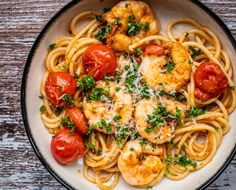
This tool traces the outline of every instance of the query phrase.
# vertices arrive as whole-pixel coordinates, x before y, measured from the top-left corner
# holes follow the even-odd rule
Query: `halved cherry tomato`
[[[85,119],[83,114],[79,108],[74,107],[72,108],[71,108],[67,110],[67,114],[70,118],[76,127],[77,131],[82,134],[85,134],[87,132],[88,128],[88,127],[85,122]]]
[[[114,53],[110,48],[105,45],[101,44],[96,44],[87,48],[82,57],[84,67],[88,74],[92,76],[96,81],[104,79],[104,76],[107,74],[112,75],[116,72],[115,71],[117,64],[116,57]]]
[[[219,95],[226,89],[228,85],[228,81],[225,75],[221,69],[220,66],[212,62],[205,62],[200,65],[199,65],[194,74],[194,78],[195,86],[194,94],[198,99],[206,101],[207,100],[211,98],[217,97]]]
[[[152,45],[148,45],[145,50],[143,54],[143,56],[150,55],[155,55],[160,56],[158,55],[163,55],[165,50],[164,48],[156,44],[150,44]]]
[[[85,143],[85,142],[82,136],[80,136],[75,130],[72,135],[71,133],[70,135],[70,129],[68,128],[66,128],[59,131],[53,139],[52,137],[51,146],[51,151],[54,157],[59,163],[63,164],[67,164],[71,163],[77,159],[78,158],[83,156],[86,148]]]
[[[68,95],[72,95],[75,93],[76,89],[76,82],[73,76],[72,77],[69,73],[63,72],[50,73],[46,81],[45,88],[46,94],[50,101],[56,105],[57,106],[61,105],[62,103],[62,96],[68,94]]]

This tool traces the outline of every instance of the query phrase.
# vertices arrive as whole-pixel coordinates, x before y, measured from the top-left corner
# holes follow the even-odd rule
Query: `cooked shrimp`
[[[110,134],[115,132],[115,126],[116,124],[120,125],[124,125],[128,123],[131,118],[133,109],[132,106],[132,100],[130,94],[127,93],[126,87],[118,85],[118,84],[109,81],[108,85],[107,83],[103,81],[98,81],[96,86],[94,90],[99,89],[105,92],[104,98],[99,100],[88,100],[84,97],[83,103],[83,107],[85,116],[88,121],[89,125],[96,125],[96,129],[105,133],[109,133]],[[101,126],[102,123],[101,122],[102,120],[106,122],[107,125],[108,123],[110,128],[112,129],[107,129],[106,126]],[[118,115],[118,119],[114,121],[114,117],[117,117]],[[99,126],[98,123],[100,122],[101,123]]]
[[[169,51],[170,56],[166,55],[162,55],[158,56],[154,55],[147,55],[143,57],[142,62],[140,68],[143,78],[149,86],[155,89],[163,90],[167,92],[170,92],[174,90],[178,90],[182,87],[189,81],[190,77],[190,69],[189,58],[187,53],[185,49],[180,42],[170,42],[166,45],[165,45],[166,50]]]
[[[125,181],[131,185],[139,186],[143,186],[147,185],[153,181],[158,176],[160,172],[164,167],[164,165],[159,157],[155,155],[151,155],[147,154],[144,156],[143,148],[141,144],[136,140],[130,140],[132,141],[128,141],[123,149],[121,154],[118,159],[118,166],[123,178],[125,179]],[[142,158],[143,155],[143,160]]]
[[[120,51],[124,51],[129,52],[129,45],[134,42],[144,37],[156,34],[159,32],[159,22],[156,18],[149,6],[145,3],[140,1],[121,1],[116,5],[108,12],[104,15],[103,20],[107,22],[107,26],[112,26],[112,31],[106,36],[107,38],[106,43],[114,49]]]
[[[136,127],[139,134],[139,135],[153,143],[160,144],[162,144],[169,141],[173,138],[173,133],[175,126],[179,124],[176,119],[175,115],[177,114],[177,110],[180,110],[179,114],[179,118],[181,118],[181,122],[185,117],[183,109],[184,111],[186,108],[186,106],[177,101],[169,100],[162,98],[162,100],[143,100],[138,103],[136,107],[135,113],[135,117]],[[170,116],[166,115],[162,115],[161,117],[161,114],[165,114],[160,112],[160,116],[154,114],[155,108],[156,108],[161,105],[162,106],[163,106],[167,113],[168,111]],[[154,128],[153,124],[155,121],[158,123]],[[162,112],[164,112],[163,109]],[[153,114],[154,116],[152,117]]]

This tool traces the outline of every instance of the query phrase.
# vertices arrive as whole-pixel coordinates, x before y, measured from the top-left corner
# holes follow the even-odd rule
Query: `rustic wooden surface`
[[[70,1],[68,0],[10,0],[0,0],[0,89],[0,175],[0,189],[65,189],[60,183],[56,181],[42,165],[32,149],[23,126],[20,107],[20,84],[25,63],[30,49],[41,29],[57,11]],[[236,0],[200,0],[207,6],[215,12],[227,25],[236,38]],[[208,190],[231,190],[236,189],[236,155],[233,161],[219,178],[206,189]]]

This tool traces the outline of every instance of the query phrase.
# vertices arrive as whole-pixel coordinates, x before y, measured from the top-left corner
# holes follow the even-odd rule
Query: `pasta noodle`
[[[228,122],[229,114],[235,110],[236,104],[236,98],[232,77],[233,69],[228,55],[222,47],[220,41],[215,33],[195,20],[188,18],[176,18],[169,23],[165,34],[153,34],[140,37],[130,43],[127,50],[122,52],[112,48],[115,53],[118,64],[115,76],[108,76],[104,80],[96,82],[97,88],[104,89],[109,85],[108,93],[113,93],[111,102],[105,98],[106,104],[110,106],[109,110],[105,112],[100,102],[92,104],[87,100],[83,89],[77,88],[72,98],[73,104],[69,106],[56,106],[46,94],[47,79],[50,73],[67,72],[72,76],[76,76],[77,84],[87,72],[83,64],[83,56],[88,47],[102,43],[98,38],[98,34],[104,27],[104,23],[97,18],[102,14],[92,11],[87,11],[79,14],[72,19],[69,26],[70,35],[62,37],[56,40],[49,51],[45,61],[46,71],[42,81],[40,89],[43,101],[41,112],[42,120],[49,133],[54,134],[63,129],[62,120],[67,114],[67,109],[74,107],[81,107],[89,126],[90,135],[85,135],[87,148],[84,154],[84,166],[83,175],[89,181],[96,184],[102,189],[106,190],[113,189],[119,181],[120,172],[128,183],[141,188],[155,185],[165,176],[172,180],[180,180],[188,176],[191,172],[202,168],[211,162],[222,140],[223,136],[231,130]],[[181,87],[177,89],[178,83],[174,83],[175,89],[168,90],[171,84],[167,86],[163,85],[160,89],[152,89],[153,78],[149,81],[148,77],[156,76],[148,73],[145,79],[145,72],[149,72],[144,62],[153,56],[145,55],[144,49],[153,44],[165,48],[165,54],[172,54],[173,61],[175,52],[169,48],[179,44],[186,52],[189,71],[182,74],[188,76],[186,81],[181,77]],[[195,94],[196,87],[195,74],[197,69],[205,62],[212,62],[220,67],[228,82],[228,86],[226,90],[204,101],[197,98]],[[143,167],[145,171],[150,172],[145,162],[152,158],[161,163],[157,171],[142,179],[143,183],[136,183],[131,180],[132,170],[137,174],[136,178],[144,176],[140,168]],[[126,106],[117,119],[112,118],[101,121],[96,120],[98,116],[110,114],[116,100],[119,104],[123,102]],[[175,36],[172,31],[173,26],[182,24],[189,24],[196,28],[184,32],[179,36]],[[160,77],[166,73],[171,75],[172,70],[177,68],[178,62],[170,67],[160,71]],[[81,31],[77,31],[76,26],[87,19],[92,19]],[[158,128],[152,129],[148,127],[142,129],[143,125],[152,126],[157,119],[157,114],[160,119],[170,119],[158,121]],[[142,145],[142,153],[137,153],[139,157],[132,158],[132,150],[135,154],[136,148]],[[130,85],[127,81],[132,73],[134,80]],[[116,124],[122,121],[126,115],[129,119],[121,124]],[[124,162],[134,158],[133,165]],[[134,71],[136,64],[140,64],[138,71]],[[148,113],[142,119],[145,108]],[[143,32],[140,24],[138,34]],[[173,130],[169,133],[165,136],[166,130]],[[159,108],[163,111],[154,114]],[[157,148],[161,153],[154,153]],[[123,86],[124,92],[118,90]],[[153,152],[149,153],[148,145]],[[177,51],[178,57],[183,55]],[[140,116],[139,110],[144,110]],[[151,137],[154,132],[155,140]],[[132,103],[128,101],[132,96]],[[165,78],[167,83],[170,78]],[[108,131],[110,126],[113,131]],[[106,126],[105,130],[101,125]],[[139,143],[135,144],[138,138]],[[128,169],[122,168],[125,165]],[[123,43],[118,41],[113,43]]]

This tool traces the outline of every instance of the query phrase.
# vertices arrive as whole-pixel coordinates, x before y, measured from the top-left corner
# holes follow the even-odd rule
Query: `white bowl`
[[[82,11],[89,10],[103,10],[104,7],[110,7],[119,1],[115,0],[107,0],[101,1],[95,0],[85,1],[87,0],[79,1],[77,0],[70,3],[58,12],[46,25],[37,38],[30,52],[25,68],[23,76],[21,98],[23,119],[30,142],[37,155],[42,163],[55,178],[65,186],[70,189],[98,189],[97,186],[89,182],[84,178],[82,173],[83,163],[82,159],[72,165],[64,166],[57,163],[52,156],[50,149],[50,145],[51,137],[43,124],[40,116],[39,109],[42,103],[39,98],[40,92],[40,85],[42,77],[45,71],[45,66],[44,62],[47,54],[48,45],[59,37],[67,34],[67,27],[72,17]],[[235,53],[236,43],[230,32],[224,23],[212,12],[200,2],[192,0],[183,0],[179,1],[173,0],[147,0],[146,2],[149,4],[161,22],[161,33],[164,33],[168,22],[174,18],[179,17],[190,17],[196,19],[203,25],[205,25],[215,32],[220,38],[223,47],[228,53],[231,59],[232,63],[236,63],[236,58]],[[224,136],[223,140],[212,161],[204,168],[194,172],[184,179],[179,181],[172,181],[165,178],[158,184],[151,189],[159,189],[173,189],[177,190],[188,189],[203,189],[207,186],[219,176],[231,161],[236,151],[236,128],[233,126],[228,134]],[[131,190],[137,188],[129,186],[121,177],[115,189],[127,189]],[[230,122],[231,126],[236,123],[236,111],[230,117]],[[178,33],[183,29],[187,29],[184,27],[175,29]],[[234,83],[236,80],[236,72],[234,73]],[[236,69],[233,65],[234,72]],[[78,170],[82,171],[79,174]]]

